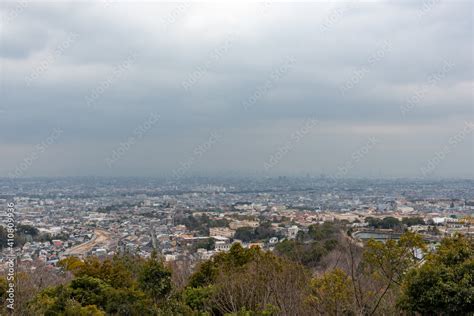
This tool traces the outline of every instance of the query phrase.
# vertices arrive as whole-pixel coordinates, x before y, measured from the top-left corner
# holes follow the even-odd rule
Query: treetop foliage
[[[129,253],[119,254],[107,259],[89,257],[83,260],[72,257],[60,261],[59,266],[71,277],[61,284],[56,283],[35,293],[32,298],[25,302],[20,315],[183,315],[187,316],[260,315],[393,315],[397,314],[444,315],[472,315],[474,298],[474,249],[472,241],[462,236],[446,237],[435,251],[429,252],[425,243],[419,235],[407,231],[399,240],[389,240],[384,243],[372,240],[362,247],[350,238],[340,234],[337,224],[313,225],[296,239],[282,243],[284,248],[274,252],[264,251],[257,247],[245,248],[236,243],[226,252],[222,252],[197,265],[185,284],[177,287],[172,276],[179,272],[167,266],[156,253],[145,259]],[[327,250],[321,258],[327,263],[316,268],[305,264],[295,255],[302,250],[311,249],[321,247]],[[7,293],[7,281],[0,278],[0,299],[5,300]],[[33,277],[21,273],[20,280]],[[26,287],[18,287],[23,292]],[[19,301],[24,294],[19,293]]]
[[[424,315],[468,315],[474,313],[474,246],[472,241],[460,236],[454,236],[456,237],[443,239],[437,251],[427,256],[426,261],[419,268],[410,270],[404,280],[402,288],[402,294],[399,300],[399,304],[401,308],[408,311],[417,312]]]

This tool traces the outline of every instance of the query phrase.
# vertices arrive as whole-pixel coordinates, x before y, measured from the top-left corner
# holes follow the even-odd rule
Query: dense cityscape
[[[90,255],[107,256],[125,249],[138,252],[146,258],[156,249],[169,261],[181,261],[194,262],[211,257],[215,252],[228,249],[232,243],[238,242],[247,247],[257,244],[264,249],[273,249],[280,240],[296,238],[298,231],[306,231],[311,224],[337,221],[345,223],[356,231],[372,231],[380,227],[372,227],[370,220],[376,219],[394,218],[402,223],[407,219],[421,219],[414,225],[409,225],[411,230],[439,238],[457,233],[472,234],[469,230],[470,218],[474,211],[474,182],[470,180],[433,181],[419,180],[342,180],[335,182],[323,177],[288,178],[281,177],[262,180],[252,179],[210,179],[196,178],[181,182],[154,179],[126,178],[76,178],[11,180],[6,178],[0,182],[1,190],[2,214],[6,215],[7,200],[15,203],[17,224],[31,229],[24,232],[22,243],[16,250],[20,262],[43,263],[53,266],[60,260],[71,255],[85,256]],[[264,238],[245,233],[257,230],[263,224],[267,225],[268,231]],[[388,234],[397,232],[398,224],[382,230]]]
[[[165,266],[173,267],[183,276],[189,276],[205,262],[213,259],[216,255],[230,252],[234,244],[249,250],[256,248],[290,258],[299,251],[300,258],[295,260],[319,274],[328,269],[331,255],[340,252],[342,237],[336,233],[324,243],[325,250],[315,254],[313,248],[297,243],[312,234],[317,227],[336,227],[362,247],[369,240],[383,241],[399,240],[404,232],[409,231],[421,236],[428,246],[427,251],[435,251],[443,238],[463,235],[470,239],[474,233],[471,228],[474,209],[474,180],[410,180],[340,179],[336,181],[323,177],[280,177],[263,179],[243,178],[190,178],[185,180],[146,178],[50,178],[2,179],[0,183],[2,212],[0,274],[8,275],[12,251],[8,243],[9,213],[7,209],[14,209],[15,231],[13,252],[18,270],[28,274],[44,271],[59,278],[64,272],[64,263],[73,258],[87,261],[89,257],[104,260],[126,253],[150,260],[156,253]]]
[[[255,1],[1,0],[0,5],[0,316],[41,316],[474,316],[474,107],[473,1],[412,0],[408,1]]]

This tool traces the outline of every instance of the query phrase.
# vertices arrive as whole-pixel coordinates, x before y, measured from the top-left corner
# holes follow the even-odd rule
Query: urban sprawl
[[[341,223],[357,241],[372,238],[381,240],[395,238],[406,230],[415,231],[435,245],[443,237],[459,233],[472,236],[470,227],[474,206],[474,180],[429,181],[425,180],[348,180],[306,176],[299,178],[283,177],[260,179],[223,179],[191,178],[184,180],[170,180],[123,178],[0,179],[0,199],[2,222],[2,246],[0,255],[1,271],[6,273],[13,250],[7,245],[8,233],[9,204],[14,205],[15,241],[13,252],[20,266],[34,269],[39,266],[46,266],[56,270],[58,261],[70,256],[82,258],[89,256],[107,257],[119,252],[129,251],[148,258],[155,249],[167,262],[184,263],[191,267],[221,251],[226,251],[236,242],[245,247],[257,246],[266,250],[272,250],[282,241],[294,239],[302,232],[306,232],[311,225],[332,222]]]

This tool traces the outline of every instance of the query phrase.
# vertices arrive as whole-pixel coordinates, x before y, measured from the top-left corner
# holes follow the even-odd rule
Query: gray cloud
[[[108,6],[101,2],[28,2],[22,7],[16,2],[3,2],[0,7],[3,19],[0,31],[1,96],[0,115],[0,148],[4,154],[0,166],[0,176],[5,176],[57,127],[63,130],[62,137],[31,165],[25,175],[75,175],[85,174],[130,175],[171,173],[188,154],[214,130],[219,130],[222,138],[205,158],[193,165],[189,172],[222,172],[234,170],[250,173],[259,173],[264,161],[310,117],[321,121],[321,126],[292,148],[272,171],[276,174],[300,172],[333,173],[361,145],[370,137],[378,137],[378,147],[352,170],[353,175],[386,175],[415,176],[424,161],[467,121],[473,122],[473,35],[472,2],[440,2],[428,7],[423,1],[397,3],[275,3],[263,8],[260,4],[146,3],[112,2]],[[433,171],[433,176],[472,176],[473,141],[472,134]],[[129,136],[150,113],[160,114],[160,122],[112,169],[101,164],[115,145]],[[288,56],[294,59],[291,69],[271,84],[247,111],[242,105],[272,78],[272,74]],[[38,78],[27,85],[24,81],[69,35],[77,33],[77,39],[52,60]],[[430,78],[448,61],[455,65],[439,80],[429,87]],[[116,68],[134,51],[137,55],[130,69],[116,76]],[[403,116],[400,109],[421,88],[424,96]],[[86,98],[105,82],[109,82],[90,107]],[[182,85],[199,69],[199,80],[186,90]],[[390,47],[381,58],[373,59],[383,43],[389,41]],[[215,58],[215,53],[229,38],[233,34],[229,48]],[[350,80],[358,81],[342,94],[340,89]]]

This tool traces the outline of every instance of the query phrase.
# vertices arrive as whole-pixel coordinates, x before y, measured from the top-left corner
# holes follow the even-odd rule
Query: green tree
[[[155,251],[150,258],[145,262],[141,271],[138,277],[139,287],[147,294],[157,303],[165,298],[170,293],[172,288],[171,279],[171,270],[164,266],[162,261],[158,259]]]
[[[104,306],[107,299],[106,295],[110,286],[102,280],[93,277],[87,276],[82,276],[71,281],[71,282],[67,290],[70,291],[69,296],[73,299],[80,302],[84,305],[91,305]]]
[[[146,267],[143,259],[133,260],[134,256],[126,254],[103,260],[93,257],[87,258],[83,261],[72,257],[61,261],[60,266],[74,274],[74,278],[67,284],[49,288],[38,293],[30,303],[29,308],[32,315],[102,315],[99,313],[105,313],[113,315],[156,315],[158,311],[157,306],[153,304],[153,300],[139,288],[137,271],[143,271],[142,267]]]
[[[474,249],[472,241],[462,236],[454,236],[456,237],[443,239],[437,251],[426,258],[426,262],[418,268],[411,270],[408,274],[403,283],[402,290],[402,294],[399,300],[400,306],[406,311],[419,313],[423,315],[472,315],[474,312]]]
[[[89,276],[97,278],[105,282],[115,288],[122,288],[120,287],[128,288],[132,287],[134,282],[132,272],[125,264],[122,256],[114,256],[113,258],[109,258],[102,260],[96,257],[88,257],[81,263],[79,259],[68,258],[60,261],[59,265],[72,272],[78,277],[83,276]],[[136,262],[136,265],[140,265],[140,262]]]
[[[425,223],[425,221],[420,217],[405,217],[403,218],[402,219],[402,224],[409,226],[420,225],[424,225]]]
[[[254,240],[255,239],[254,228],[250,227],[239,227],[236,231],[234,237],[236,239],[240,240],[244,242],[250,242]]]
[[[188,306],[195,308],[202,312],[211,312],[218,315],[226,314],[235,315],[248,315],[243,313],[250,315],[276,315],[276,309],[281,314],[297,314],[305,308],[303,301],[307,294],[308,284],[308,273],[302,266],[276,256],[272,253],[263,251],[257,248],[244,249],[240,244],[234,244],[228,252],[218,254],[208,261],[201,264],[190,280],[189,287],[185,290],[183,295]]]
[[[373,240],[368,240],[364,253],[364,262],[370,266],[371,271],[380,276],[387,281],[387,286],[394,283],[400,285],[404,274],[408,269],[416,265],[421,259],[417,257],[417,253],[422,252],[426,252],[426,246],[421,237],[421,236],[411,232],[407,232],[402,235],[398,241],[394,240],[387,240],[386,242],[382,242]]]
[[[184,303],[189,306],[192,310],[202,312],[209,312],[212,310],[212,306],[211,299],[213,295],[215,290],[215,286],[209,285],[211,286],[195,287],[189,287],[184,290],[182,294]]]
[[[309,226],[307,235],[308,239],[321,241],[330,238],[332,238],[339,230],[334,223],[329,222],[325,222],[322,224],[317,224]]]
[[[320,263],[322,258],[335,249],[339,244],[340,225],[328,222],[323,224],[317,224],[309,226],[307,234],[300,230],[296,239],[292,240],[285,240],[277,244],[275,248],[277,254],[282,256],[288,259],[302,264],[308,267],[317,267]]]
[[[374,280],[373,284],[378,284],[380,287],[374,291],[369,296],[373,302],[372,304],[365,304],[369,315],[375,314],[386,296],[390,291],[397,295],[401,283],[406,272],[421,262],[417,255],[419,252],[426,252],[426,246],[420,235],[411,232],[407,232],[402,235],[398,241],[394,240],[388,240],[385,242],[381,242],[373,240],[368,241],[363,254],[362,268],[364,269],[364,273],[368,274]]]
[[[202,248],[208,250],[214,250],[215,248],[215,240],[212,238],[208,238],[208,239],[201,241],[200,241],[193,245],[193,249],[196,251],[197,249]]]
[[[410,232],[408,232],[401,236],[399,241],[393,240],[389,240],[384,243],[379,241],[371,240],[362,248],[350,238],[346,239],[346,243],[343,244],[344,254],[346,256],[348,265],[348,272],[352,286],[352,292],[354,296],[354,313],[363,315],[392,314],[400,312],[396,309],[395,299],[400,291],[400,285],[406,272],[413,267],[418,265],[421,262],[417,256],[420,250],[423,251],[426,247],[420,236]]]
[[[81,304],[73,300],[69,300],[66,304],[63,314],[65,316],[104,316],[107,314],[96,307],[98,306],[92,305],[88,305],[83,307]]]
[[[211,259],[200,264],[195,272],[190,276],[189,286],[194,288],[206,286],[212,284],[217,276],[218,268],[215,262]]]
[[[351,285],[351,281],[348,275],[340,269],[337,268],[328,272],[327,272],[320,277],[313,278],[311,282],[311,293],[309,300],[310,305],[320,313],[326,315],[341,315],[351,310],[353,297],[353,291]]]
[[[381,223],[381,228],[388,229],[392,229],[396,228],[400,226],[400,222],[397,218],[393,217],[384,217]]]
[[[369,217],[368,216],[365,220],[369,225],[370,226],[374,228],[388,229],[392,229],[400,227],[400,222],[397,218],[391,217],[386,217],[381,220],[377,218]]]
[[[17,233],[25,235],[29,235],[33,237],[38,235],[39,234],[39,230],[36,228],[32,226],[28,225],[23,225],[21,224],[16,227],[16,229]]]

